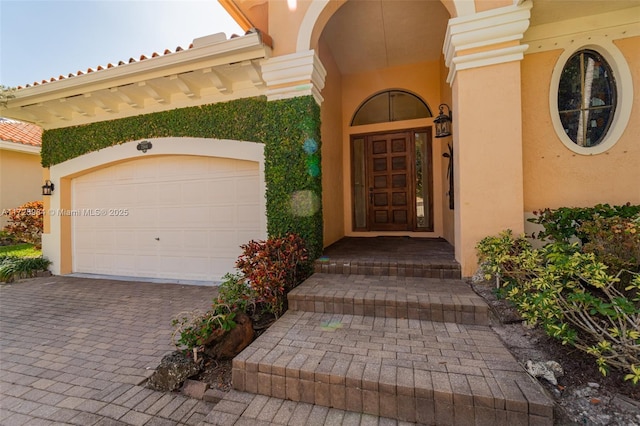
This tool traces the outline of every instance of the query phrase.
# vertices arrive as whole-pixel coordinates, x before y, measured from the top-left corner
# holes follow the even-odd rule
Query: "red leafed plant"
[[[43,205],[42,201],[34,201],[26,203],[15,209],[8,210],[9,224],[5,227],[5,231],[9,233],[17,240],[33,244],[39,248],[41,244],[41,236],[43,229]]]
[[[237,260],[236,265],[241,271],[257,295],[257,302],[262,303],[268,311],[279,317],[285,310],[286,294],[306,278],[308,255],[303,239],[295,234],[289,234],[283,237],[269,239],[265,241],[252,241],[241,246],[243,253]]]

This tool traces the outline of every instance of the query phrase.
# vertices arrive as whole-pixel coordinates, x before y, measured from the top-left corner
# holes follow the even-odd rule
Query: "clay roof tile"
[[[11,119],[1,118],[0,116],[0,140],[20,144],[41,147],[42,132],[42,128],[34,124],[26,123]]]

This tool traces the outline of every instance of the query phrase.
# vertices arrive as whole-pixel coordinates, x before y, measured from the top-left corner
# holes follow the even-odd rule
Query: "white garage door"
[[[239,245],[254,239],[263,238],[260,223],[264,221],[260,200],[261,195],[258,163],[254,162],[219,158],[184,156],[149,157],[148,158],[122,163],[81,176],[72,180],[73,272],[124,276],[206,281],[218,281],[227,272],[231,272],[240,250]]]

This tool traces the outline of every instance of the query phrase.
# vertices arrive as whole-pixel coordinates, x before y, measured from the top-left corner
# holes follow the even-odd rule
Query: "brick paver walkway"
[[[158,364],[163,355],[174,349],[170,342],[172,317],[181,311],[208,308],[214,289],[203,287],[58,277],[34,279],[12,285],[0,285],[0,426],[45,425],[114,426],[118,425],[155,426],[190,425],[306,425],[388,425],[403,424],[390,419],[245,393],[231,390],[218,405],[186,397],[179,393],[156,392],[139,385]]]
[[[170,342],[171,318],[182,311],[208,307],[215,292],[213,288],[170,284],[156,284],[58,277],[35,279],[9,285],[0,285],[0,424],[9,426],[74,424],[79,425],[198,425],[210,412],[214,405],[173,393],[154,392],[139,385],[158,364],[163,355],[174,349]]]

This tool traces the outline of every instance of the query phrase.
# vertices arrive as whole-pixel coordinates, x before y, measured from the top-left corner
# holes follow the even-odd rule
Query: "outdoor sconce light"
[[[145,153],[152,148],[152,143],[149,141],[142,141],[137,144],[137,150],[142,152]]]
[[[46,184],[42,186],[42,195],[45,196],[51,196],[53,191],[54,191],[54,185],[50,180],[46,180],[45,183]]]
[[[434,121],[435,127],[435,138],[441,138],[451,136],[451,132],[452,114],[450,108],[447,104],[439,104],[439,114]],[[443,109],[445,106],[448,110],[448,114],[444,114]]]

